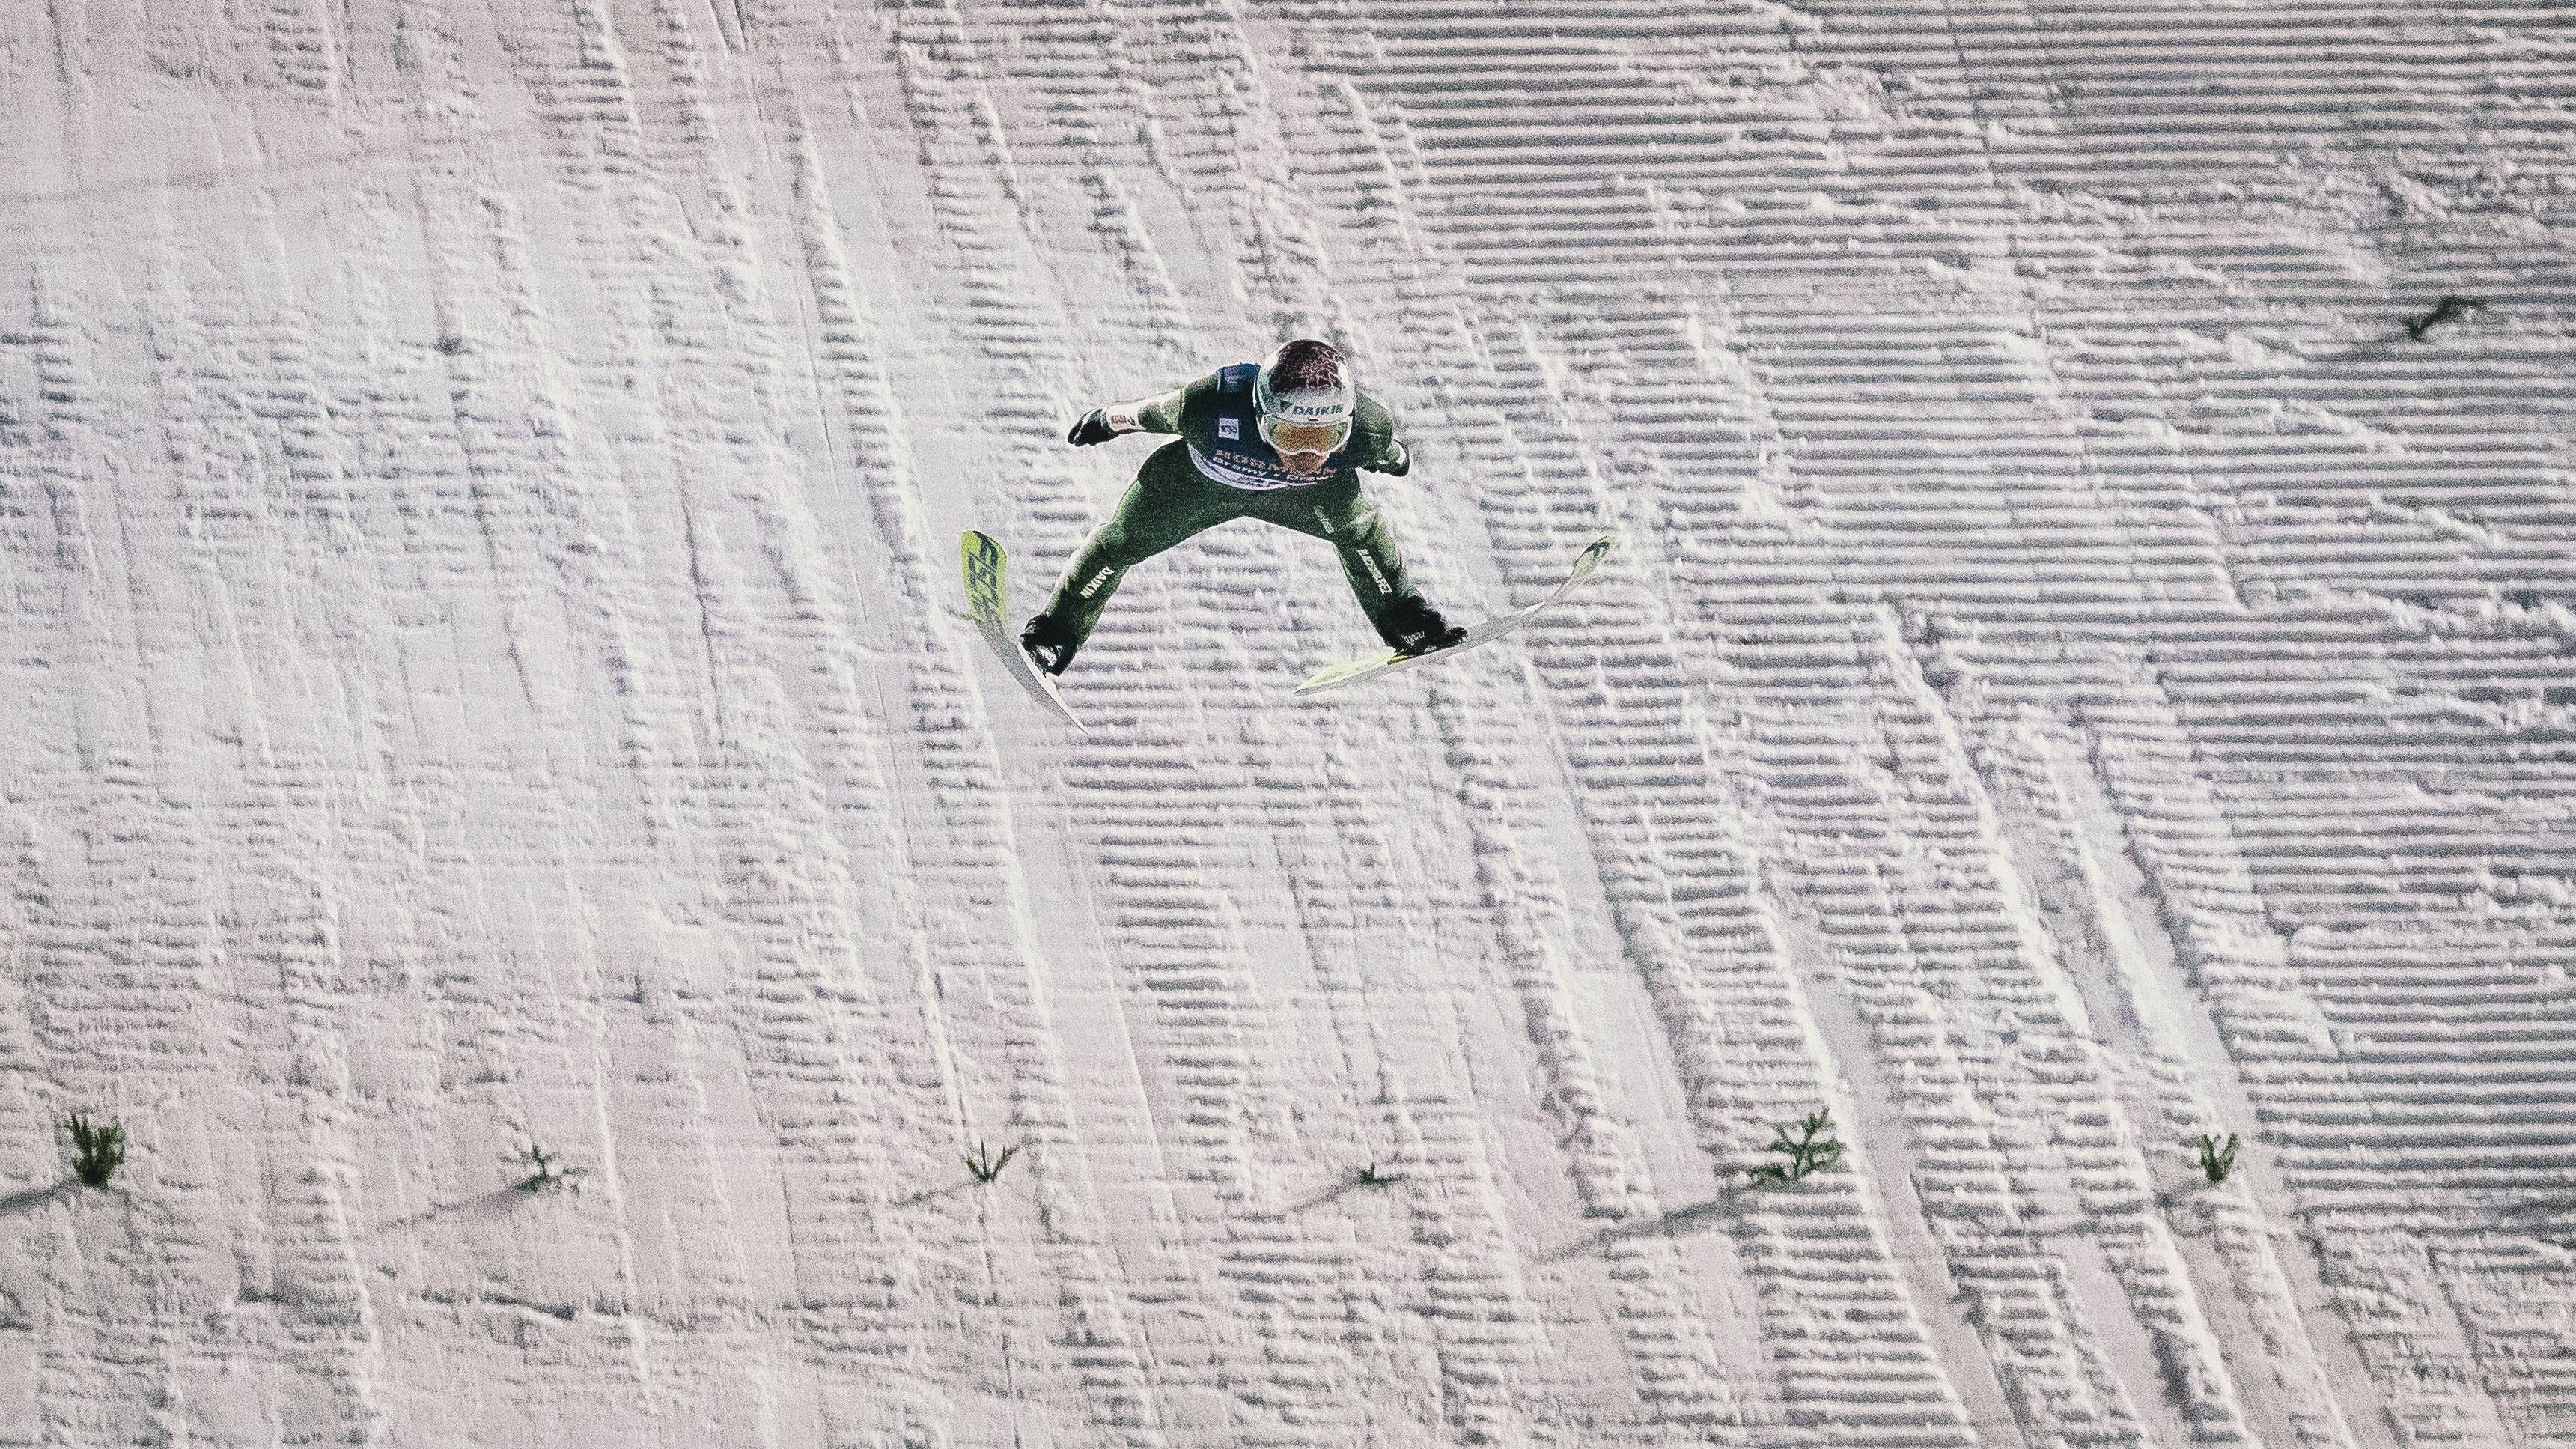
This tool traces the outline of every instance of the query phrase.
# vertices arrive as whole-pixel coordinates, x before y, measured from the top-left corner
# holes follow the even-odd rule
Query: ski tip
[[[1615,534],[1603,534],[1588,545],[1577,557],[1570,569],[1568,579],[1560,588],[1560,594],[1589,576],[1611,549],[1615,541]]]

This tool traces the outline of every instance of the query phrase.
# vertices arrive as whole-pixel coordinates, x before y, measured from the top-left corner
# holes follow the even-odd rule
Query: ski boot
[[[1020,634],[1020,646],[1034,668],[1050,676],[1062,675],[1081,644],[1065,626],[1042,612],[1030,618]]]
[[[1376,622],[1378,631],[1391,650],[1402,657],[1413,657],[1454,646],[1464,637],[1465,629],[1448,624],[1437,609],[1417,597],[1401,601]]]

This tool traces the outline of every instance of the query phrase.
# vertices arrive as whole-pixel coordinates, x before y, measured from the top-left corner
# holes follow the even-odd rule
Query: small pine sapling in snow
[[[584,1168],[564,1165],[538,1144],[531,1142],[511,1161],[517,1165],[528,1167],[531,1172],[515,1185],[519,1191],[533,1193],[562,1189],[578,1190],[578,1184],[573,1180],[587,1174]]]
[[[1390,1186],[1403,1180],[1400,1175],[1384,1174],[1379,1173],[1377,1164],[1372,1163],[1358,1171],[1354,1181],[1355,1186],[1373,1188]]]
[[[2236,1134],[2230,1133],[2222,1142],[2212,1135],[2204,1134],[2197,1138],[2199,1164],[2208,1182],[2213,1185],[2223,1183],[2232,1172],[2240,1142]]]
[[[2421,343],[2432,328],[2457,319],[2471,312],[2485,310],[2486,300],[2447,294],[2428,312],[2407,323],[2404,328],[2411,339]]]
[[[1022,1144],[1016,1144],[1006,1149],[997,1157],[991,1155],[985,1144],[978,1142],[974,1153],[965,1156],[964,1161],[978,1184],[989,1185],[994,1181],[1016,1154]]]
[[[1815,1170],[1833,1165],[1842,1153],[1842,1144],[1833,1137],[1829,1109],[1820,1109],[1795,1124],[1800,1135],[1792,1139],[1790,1124],[1775,1126],[1775,1139],[1769,1150],[1784,1154],[1786,1161],[1771,1162],[1753,1170],[1752,1177],[1756,1186],[1773,1187],[1798,1182]]]
[[[112,1120],[102,1124],[92,1123],[85,1115],[74,1113],[57,1124],[71,1137],[75,1152],[73,1170],[80,1182],[94,1189],[104,1189],[124,1161],[127,1140],[120,1124]]]

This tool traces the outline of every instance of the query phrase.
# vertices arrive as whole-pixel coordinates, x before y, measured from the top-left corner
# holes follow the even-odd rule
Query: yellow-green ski
[[[978,631],[1028,694],[1078,731],[1088,732],[1060,698],[1053,679],[1036,668],[1012,635],[1007,621],[1006,600],[1007,556],[1000,543],[979,531],[967,530],[962,538],[962,557],[968,612]]]

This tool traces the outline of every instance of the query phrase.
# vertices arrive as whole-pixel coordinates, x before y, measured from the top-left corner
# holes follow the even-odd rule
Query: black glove
[[[1078,420],[1067,433],[1067,442],[1077,446],[1089,446],[1109,441],[1120,434],[1110,423],[1104,409],[1095,408]]]
[[[1402,477],[1409,473],[1410,463],[1409,452],[1400,441],[1390,439],[1386,445],[1386,452],[1376,461],[1365,465],[1369,470],[1390,476]]]

